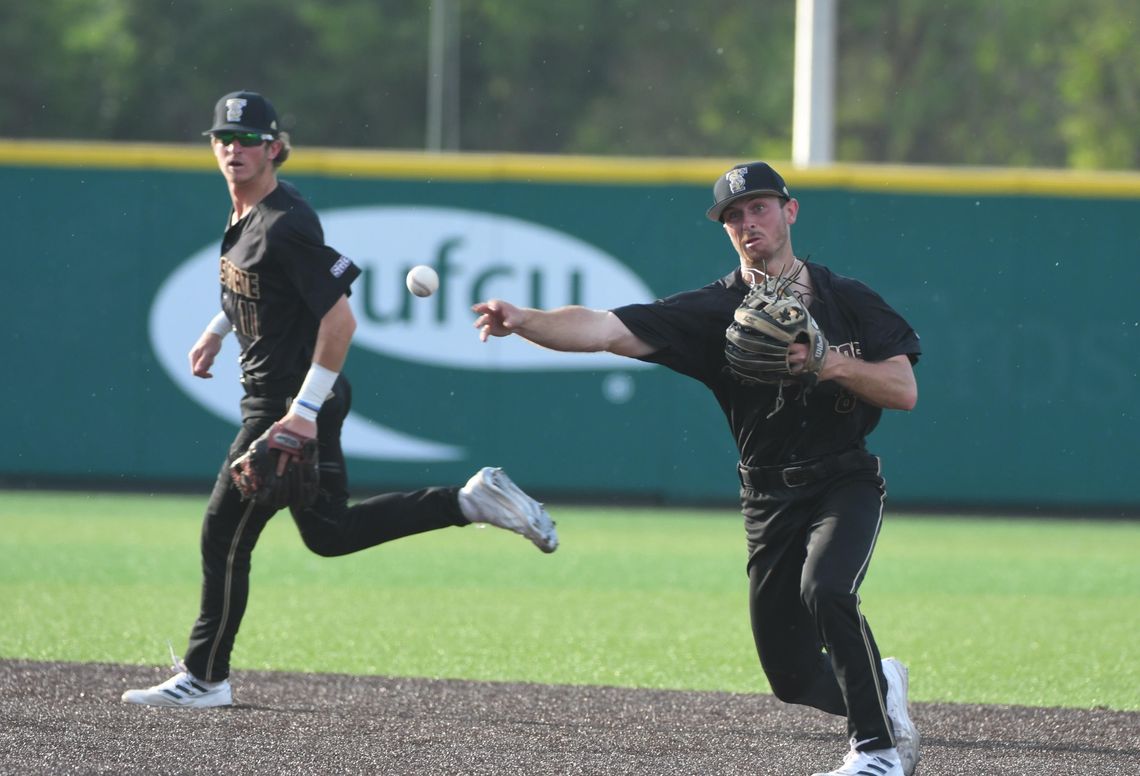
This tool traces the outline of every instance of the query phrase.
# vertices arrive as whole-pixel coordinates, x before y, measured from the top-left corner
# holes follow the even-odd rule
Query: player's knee
[[[331,535],[326,533],[301,533],[302,539],[305,545],[310,551],[319,556],[328,558],[335,557],[345,554],[342,544],[337,537]]]
[[[327,528],[318,531],[312,526],[306,526],[302,527],[299,522],[301,538],[306,547],[315,554],[322,557],[334,557],[344,554],[339,534]]]
[[[290,510],[303,542],[310,551],[321,557],[336,557],[347,554],[353,550],[346,549],[347,541],[345,524],[341,519],[338,511],[332,508],[326,503],[318,503],[315,507],[295,508]]]
[[[773,694],[776,698],[783,702],[795,704],[803,701],[812,685],[814,678],[806,673],[798,672],[767,672],[767,678]]]
[[[342,553],[338,552],[335,547],[326,542],[320,541],[314,541],[306,540],[305,545],[310,551],[319,556],[327,558],[336,557]]]
[[[809,580],[804,582],[801,588],[801,600],[803,604],[817,619],[822,615],[846,604],[853,597],[849,591],[820,580]]]

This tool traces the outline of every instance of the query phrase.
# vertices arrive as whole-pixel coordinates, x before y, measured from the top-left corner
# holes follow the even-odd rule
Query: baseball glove
[[[791,280],[787,278],[771,278],[754,286],[734,313],[734,320],[726,331],[725,354],[731,374],[746,384],[764,383],[773,384],[800,383],[806,388],[814,387],[828,350],[827,340],[799,297],[789,291]],[[787,362],[790,344],[801,342],[808,344],[808,357],[802,370],[792,373]]]
[[[272,427],[251,443],[247,451],[230,465],[230,476],[244,499],[251,499],[261,505],[282,509],[286,507],[308,507],[315,501],[319,491],[318,444],[316,439],[302,437],[286,429],[279,423],[275,423]]]

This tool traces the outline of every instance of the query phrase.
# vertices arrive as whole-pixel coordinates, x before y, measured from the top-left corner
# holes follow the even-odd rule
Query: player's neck
[[[276,175],[267,175],[239,183],[231,182],[229,186],[234,214],[234,221],[240,220],[247,212],[253,208],[276,188],[277,184]]]

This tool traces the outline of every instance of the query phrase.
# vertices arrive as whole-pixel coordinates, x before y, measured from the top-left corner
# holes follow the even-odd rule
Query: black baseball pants
[[[783,701],[807,705],[848,718],[848,734],[862,751],[895,746],[886,707],[886,686],[880,654],[868,625],[859,608],[858,588],[865,577],[881,524],[885,489],[876,458],[868,455],[868,466],[799,488],[782,488],[760,492],[744,486],[741,498],[749,551],[748,568],[752,630],[760,662],[775,695]]]
[[[275,511],[244,501],[230,479],[229,464],[248,449],[248,445],[287,412],[289,398],[245,396],[241,402],[242,424],[220,471],[206,509],[201,536],[202,570],[203,574],[200,613],[192,629],[184,661],[191,674],[206,681],[218,681],[230,675],[230,656],[248,599],[251,555],[258,538]],[[457,487],[424,489],[412,492],[383,494],[349,506],[347,471],[340,441],[341,427],[351,405],[351,387],[342,374],[334,385],[333,394],[323,405],[318,417],[320,493],[312,508],[290,510],[305,545],[319,555],[330,557],[348,554],[395,539],[440,528],[468,524],[458,506]]]

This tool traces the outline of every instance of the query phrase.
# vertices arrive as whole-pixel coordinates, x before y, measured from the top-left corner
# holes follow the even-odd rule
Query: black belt
[[[741,482],[744,487],[759,491],[767,491],[778,488],[796,488],[808,485],[844,472],[871,467],[876,458],[864,450],[852,450],[843,453],[819,458],[788,466],[760,467],[748,467],[738,464],[738,471]]]

